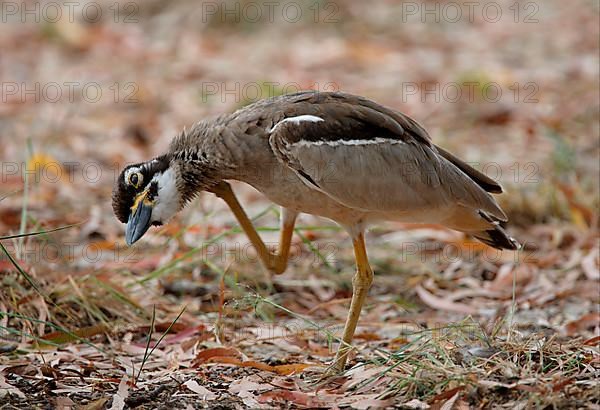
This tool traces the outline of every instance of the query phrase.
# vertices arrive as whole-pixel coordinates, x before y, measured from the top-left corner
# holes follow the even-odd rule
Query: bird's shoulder
[[[431,139],[425,130],[415,120],[400,112],[384,106],[364,97],[341,92],[302,91],[297,93],[278,96],[258,101],[242,108],[227,116],[224,120],[228,129],[243,137],[256,136],[262,138],[268,138],[277,131],[277,137],[290,144],[301,141],[318,143],[325,141],[332,142],[341,140],[348,141],[367,141],[383,138],[432,146]]]
[[[275,120],[271,128],[270,133],[278,132],[278,137],[289,143],[295,143],[300,141],[311,142],[355,141],[359,142],[380,139],[400,140],[404,142],[413,142],[431,146],[431,140],[427,132],[415,120],[400,112],[384,106],[366,98],[341,92],[327,92],[309,91],[273,98],[260,108],[266,112],[270,112]]]

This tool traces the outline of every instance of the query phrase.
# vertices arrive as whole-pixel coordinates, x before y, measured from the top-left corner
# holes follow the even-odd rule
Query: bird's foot
[[[320,380],[326,384],[343,376],[345,369],[348,356],[350,349],[346,348],[338,352],[332,364],[326,368],[321,376]]]
[[[303,378],[306,383],[310,386],[315,389],[330,388],[342,385],[347,379],[342,372],[338,372],[337,370],[333,370],[331,366],[319,369],[311,374],[304,373]]]

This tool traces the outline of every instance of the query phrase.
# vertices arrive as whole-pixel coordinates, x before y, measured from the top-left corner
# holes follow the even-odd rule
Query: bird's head
[[[113,189],[112,202],[114,213],[121,222],[126,223],[126,244],[131,245],[142,237],[151,225],[159,226],[166,222],[185,206],[186,198],[181,194],[184,183],[177,161],[171,161],[166,155],[144,163],[129,165],[122,171]]]

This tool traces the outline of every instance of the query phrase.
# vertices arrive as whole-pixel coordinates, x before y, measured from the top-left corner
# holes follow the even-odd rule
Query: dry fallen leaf
[[[300,363],[294,364],[277,365],[273,366],[263,363],[251,360],[247,361],[242,361],[240,352],[232,348],[219,347],[215,348],[210,348],[198,353],[195,358],[193,364],[196,367],[204,363],[218,363],[229,364],[244,367],[251,367],[276,373],[282,375],[288,375],[298,373],[313,365]]]
[[[532,268],[526,264],[513,265],[511,262],[503,265],[499,268],[495,279],[489,286],[489,290],[512,292],[513,283],[515,283],[518,288],[527,284],[532,279],[533,275]]]
[[[475,314],[478,312],[477,309],[465,304],[454,302],[453,301],[435,296],[429,292],[419,285],[416,289],[417,293],[423,302],[432,307],[436,309],[457,312],[465,314]]]
[[[108,402],[109,398],[107,397],[102,397],[102,398],[95,400],[92,401],[87,404],[80,407],[78,408],[81,410],[101,410],[105,408],[105,404]]]
[[[430,408],[429,404],[426,403],[417,399],[413,399],[405,403],[402,403],[402,406],[410,409],[425,410],[429,409]]]
[[[194,364],[197,365],[204,363],[216,357],[241,357],[241,353],[235,349],[231,348],[221,347],[212,348],[206,349],[198,353],[194,361]]]
[[[598,248],[594,248],[588,255],[581,259],[581,264],[582,268],[589,280],[600,280],[600,251]]]
[[[217,399],[217,395],[206,388],[198,384],[195,380],[191,379],[183,383],[187,388],[200,396],[202,400],[206,400],[208,401]]]
[[[441,405],[440,410],[453,410],[456,403],[459,397],[460,393],[460,391],[456,391],[456,392],[451,398],[446,401]]]
[[[123,410],[125,406],[125,401],[129,394],[129,385],[127,376],[123,376],[119,384],[117,392],[113,396],[112,406],[111,404],[110,410]]]
[[[578,319],[570,322],[565,325],[565,328],[567,335],[572,336],[577,334],[589,328],[593,327],[600,328],[600,313],[587,313],[582,316]]]
[[[394,402],[394,398],[384,399],[368,398],[364,398],[352,403],[351,406],[354,409],[362,410],[375,409],[382,409],[390,407],[388,406],[393,406]]]
[[[71,410],[75,407],[75,402],[71,399],[67,397],[62,396],[58,396],[54,401],[55,409],[58,410]]]
[[[7,383],[5,378],[3,374],[1,372],[0,374],[0,398],[2,398],[8,394],[13,394],[23,399],[26,397],[24,393],[16,387],[11,385]]]
[[[42,339],[55,343],[60,344],[68,343],[81,340],[82,339],[87,339],[98,334],[104,333],[110,329],[104,324],[97,325],[91,326],[84,328],[71,330],[69,334],[61,331],[57,331],[49,333],[43,336]]]
[[[316,395],[311,395],[299,391],[281,390],[275,390],[261,394],[258,398],[259,403],[268,403],[273,401],[278,402],[290,402],[300,406],[312,408],[323,407],[327,405],[316,397]]]
[[[227,356],[216,356],[209,359],[209,362],[214,363],[230,364],[242,367],[250,367],[262,370],[276,373],[280,375],[289,375],[299,373],[305,369],[315,365],[299,363],[295,364],[277,365],[273,366],[260,362],[249,360],[251,361],[243,361],[235,357]]]
[[[263,383],[259,383],[251,379],[252,376],[247,376],[241,379],[235,380],[230,384],[228,391],[235,394],[242,396],[246,395],[246,393],[255,391],[263,389],[266,386],[271,386]]]

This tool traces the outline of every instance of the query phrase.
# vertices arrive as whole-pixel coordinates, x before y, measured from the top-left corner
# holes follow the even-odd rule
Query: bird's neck
[[[184,129],[179,135],[174,138],[170,145],[168,155],[177,162],[181,176],[186,185],[185,192],[204,190],[226,179],[235,179],[239,162],[237,148],[235,141],[235,134],[228,129],[226,115],[210,121],[203,121],[195,124],[188,130]]]

